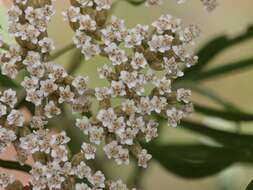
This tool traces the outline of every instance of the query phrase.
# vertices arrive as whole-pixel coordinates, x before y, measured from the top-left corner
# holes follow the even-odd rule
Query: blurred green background
[[[218,8],[210,13],[206,12],[199,0],[188,0],[188,2],[182,5],[177,5],[174,0],[165,0],[166,2],[163,6],[149,9],[143,6],[137,7],[133,7],[122,0],[115,9],[114,15],[125,19],[127,27],[132,27],[139,23],[148,24],[157,18],[162,14],[167,13],[182,19],[185,25],[193,23],[198,25],[202,31],[202,36],[196,44],[196,50],[213,37],[223,34],[227,34],[233,36],[245,31],[249,25],[253,24],[253,0],[220,0]],[[155,190],[153,189],[165,190],[240,190],[245,189],[246,186],[253,177],[253,167],[248,165],[235,165],[215,176],[197,180],[186,180],[169,173],[154,161],[144,173],[141,182],[144,190]],[[229,101],[233,103],[243,110],[253,113],[253,90],[252,86],[253,78],[253,70],[248,70],[221,78],[205,82],[204,85]],[[57,10],[57,14],[51,24],[49,31],[49,36],[54,39],[56,47],[60,48],[70,43],[73,33],[67,23],[63,21],[61,14],[69,5],[68,0],[59,0],[56,2]],[[253,56],[253,40],[251,40],[229,49],[225,51],[212,61],[209,67],[214,67],[230,61],[234,61]],[[180,129],[169,128],[165,125],[162,134],[161,143],[170,142],[184,143],[192,141],[202,141],[207,139]],[[93,86],[103,85],[103,81],[98,80],[98,76],[94,74],[98,67],[109,61],[101,58],[96,58],[82,64],[81,68],[77,70],[77,74],[81,73],[90,77],[90,85]],[[111,171],[113,179],[122,177],[126,179],[130,171],[125,167],[119,167],[114,164],[110,164],[107,166]],[[219,119],[203,117],[198,117],[202,122],[206,123],[210,122],[217,123],[225,128],[230,127],[234,123],[228,123]],[[73,50],[56,60],[58,63],[63,64],[66,68],[73,58]],[[194,94],[193,98],[196,102],[207,105],[217,106],[205,98]],[[242,124],[242,132],[252,133],[253,123]],[[0,17],[3,26],[4,25],[5,16],[3,4],[8,1],[2,0]]]

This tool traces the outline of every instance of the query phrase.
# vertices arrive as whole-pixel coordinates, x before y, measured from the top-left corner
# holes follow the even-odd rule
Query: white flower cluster
[[[15,181],[14,176],[10,175],[8,175],[8,174],[1,171],[0,174],[0,188],[4,188],[9,187],[7,186],[11,184]]]
[[[31,176],[30,184],[33,190],[45,190],[72,189],[73,185],[78,190],[128,190],[127,186],[120,180],[114,182],[107,179],[101,171],[92,171],[88,161],[96,159],[97,146],[101,145],[104,152],[108,159],[114,159],[118,165],[128,165],[131,154],[135,157],[139,166],[145,168],[152,156],[145,149],[140,146],[140,141],[144,140],[148,142],[157,137],[159,122],[154,119],[153,114],[158,114],[168,119],[169,126],[176,127],[181,119],[192,112],[192,105],[190,101],[191,91],[187,89],[173,89],[173,81],[184,75],[183,69],[190,67],[196,63],[198,58],[189,50],[198,36],[200,31],[195,25],[183,26],[180,20],[168,14],[163,15],[150,25],[137,25],[133,28],[127,28],[123,20],[113,16],[107,21],[108,14],[112,5],[112,0],[71,0],[71,5],[63,15],[75,32],[73,42],[87,60],[97,55],[105,57],[111,62],[98,69],[99,78],[107,81],[108,86],[89,88],[88,84],[89,78],[84,76],[71,77],[62,66],[50,61],[50,54],[54,49],[53,40],[48,37],[47,28],[55,11],[51,0],[38,1],[14,0],[14,5],[8,10],[9,26],[9,33],[16,39],[17,45],[11,45],[0,55],[0,64],[2,74],[14,79],[23,68],[27,74],[20,84],[26,91],[25,100],[33,105],[35,110],[30,119],[26,121],[22,112],[16,108],[17,101],[16,92],[10,89],[3,91],[0,95],[0,115],[1,119],[0,134],[0,152],[13,141],[21,163],[25,162],[28,155],[32,155],[35,163],[30,172]],[[64,131],[58,132],[47,129],[48,120],[62,114],[63,103],[71,106],[73,112],[83,116],[77,118],[75,124],[84,134],[88,136],[88,140],[81,145],[79,153],[72,155],[67,145],[71,140]],[[93,113],[91,109],[91,98],[95,98],[99,105],[97,112]],[[0,180],[0,184],[7,184],[7,177],[3,176]],[[77,177],[88,183],[76,183]],[[163,1],[153,1],[146,2],[155,5]],[[114,99],[122,100],[120,104],[115,105]],[[0,45],[5,43],[0,39]]]
[[[3,153],[4,152],[6,147],[14,141],[15,141],[17,137],[16,136],[14,131],[8,129],[1,126],[0,127],[0,153]]]
[[[168,14],[162,16],[151,24],[151,26],[138,24],[135,28],[127,28],[123,20],[112,15],[110,22],[106,22],[100,18],[102,12],[97,9],[97,5],[91,7],[85,0],[86,3],[79,2],[69,7],[67,11],[63,13],[64,19],[68,21],[75,32],[73,41],[77,48],[81,50],[86,60],[90,59],[94,56],[99,55],[110,59],[111,67],[109,63],[98,69],[100,78],[108,80],[108,86],[100,87],[95,88],[95,96],[99,103],[99,110],[95,117],[89,118],[85,116],[76,120],[76,126],[82,130],[84,134],[89,136],[90,143],[98,145],[105,140],[107,142],[103,149],[109,159],[113,158],[117,164],[129,164],[130,151],[132,152],[138,160],[138,165],[142,167],[147,167],[147,161],[151,159],[151,155],[144,149],[139,146],[138,142],[143,136],[147,143],[157,136],[158,127],[159,123],[152,118],[153,113],[161,114],[169,119],[169,126],[176,127],[180,120],[192,112],[192,105],[189,99],[191,95],[191,91],[183,88],[175,90],[172,89],[172,84],[175,79],[183,76],[182,68],[190,67],[196,63],[198,58],[189,51],[189,46],[194,45],[194,39],[199,36],[199,29],[194,24],[184,28],[180,20]],[[113,106],[113,98],[119,98],[123,99],[121,105]],[[92,147],[87,157],[94,159],[95,147]],[[152,92],[148,92],[146,86],[153,86]],[[132,53],[127,53],[126,49],[131,49]],[[88,1],[93,5],[94,1]]]
[[[207,11],[211,11],[215,9],[216,8],[218,4],[217,0],[200,0]],[[146,0],[145,5],[148,7],[152,6],[156,6],[160,5],[165,1],[163,0]],[[180,4],[184,3],[188,0],[176,0],[177,3]]]

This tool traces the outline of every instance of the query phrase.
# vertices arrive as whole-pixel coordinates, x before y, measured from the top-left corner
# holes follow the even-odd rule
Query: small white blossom
[[[74,167],[74,172],[77,177],[81,179],[85,178],[83,177],[87,178],[90,178],[91,176],[91,169],[85,164],[86,163],[82,161],[75,169]]]
[[[35,106],[37,106],[41,105],[43,98],[43,92],[40,90],[35,90],[37,91],[33,90],[29,90],[31,91],[27,91],[26,99],[28,102],[32,102]]]
[[[189,98],[191,97],[191,91],[186,89],[180,88],[181,89],[177,89],[176,95],[177,101],[180,101],[178,102],[183,101],[184,103],[188,103],[190,102]]]
[[[75,190],[92,190],[87,184],[83,183],[77,183],[75,186]]]
[[[84,134],[88,135],[89,129],[90,131],[91,125],[89,119],[85,116],[81,117],[83,118],[77,118],[76,121],[75,125],[84,132]]]
[[[153,157],[149,154],[148,154],[146,149],[143,149],[138,155],[138,164],[140,167],[147,168],[147,162]]]
[[[112,96],[112,97],[123,96],[125,96],[126,95],[125,86],[123,82],[121,81],[112,81],[111,84],[112,94],[111,92]]]
[[[109,10],[111,8],[112,4],[112,0],[94,0],[96,4],[96,10],[100,11],[103,10]]]
[[[69,85],[68,84],[65,88],[61,86],[60,88],[59,86],[60,93],[60,97],[58,101],[59,103],[68,102],[72,102],[74,98],[75,95],[74,94],[71,90]]]
[[[66,133],[67,132],[63,131],[62,132],[58,134],[52,135],[50,142],[51,145],[64,145],[68,143],[71,139],[69,137],[68,138]]]
[[[81,17],[80,15],[79,22],[80,25],[79,30],[91,31],[95,31],[96,29],[96,22],[89,16],[91,15],[82,15]]]
[[[85,159],[89,160],[91,159],[95,159],[96,149],[96,147],[92,145],[87,143],[83,143],[81,147],[81,151],[83,152]]]
[[[125,63],[128,59],[124,51],[125,50],[120,49],[115,43],[113,43],[108,46],[104,48],[104,51],[108,54],[109,58],[112,62],[113,65],[119,65]]]
[[[96,173],[89,178],[89,180],[91,183],[93,185],[97,188],[104,188],[105,186],[105,178],[104,174],[100,171],[97,171]]]
[[[53,43],[53,40],[49,38],[46,37],[44,38],[38,42],[38,43],[41,48],[41,52],[44,53],[48,53],[55,49],[55,47]]]
[[[85,91],[87,87],[88,77],[78,76],[72,81],[72,86],[74,86],[79,94],[82,95]]]
[[[10,175],[9,175],[6,173],[0,172],[0,187],[5,189],[7,186],[13,183],[14,183],[15,179],[14,176]]]
[[[21,85],[27,90],[25,91],[36,90],[39,86],[39,79],[35,77],[25,77],[23,81],[22,80]]]
[[[46,98],[49,94],[50,94],[54,92],[58,89],[58,85],[56,84],[55,83],[52,79],[48,79],[44,81],[40,81],[40,87],[41,85],[40,89],[43,93]]]
[[[44,109],[45,113],[45,115],[49,118],[51,118],[55,115],[60,115],[61,113],[61,112],[60,108],[57,107],[53,101],[49,101],[48,105],[47,103]]]
[[[101,101],[110,97],[111,96],[111,92],[110,88],[106,87],[101,87],[103,88],[95,88],[95,95],[98,101]]]
[[[7,121],[8,125],[11,125],[19,127],[23,127],[24,121],[25,121],[24,116],[21,111],[13,109],[7,117]]]
[[[71,22],[77,22],[80,18],[80,7],[78,7],[70,6],[67,11],[62,13],[64,17],[64,20],[69,20]]]
[[[174,107],[172,108],[167,110],[166,113],[166,114],[168,118],[168,122],[171,127],[176,127],[179,122],[182,118],[183,117],[183,113],[182,111],[177,109]]]
[[[175,32],[179,29],[180,29],[181,19],[175,18],[172,16],[168,14],[164,15],[162,15],[158,20],[152,23],[152,26],[154,26],[159,34],[162,34],[167,31],[170,31],[174,33]]]
[[[98,145],[99,145],[104,138],[105,137],[104,134],[104,129],[101,127],[92,126],[89,130],[89,136],[90,134],[89,138],[90,136],[90,142],[95,144]]]
[[[159,91],[160,94],[162,95],[166,94],[171,93],[171,80],[167,79],[164,77],[165,78],[157,79],[158,80],[154,81],[154,85],[156,86]]]
[[[7,89],[9,90],[5,90],[2,95],[0,99],[0,101],[6,104],[12,108],[14,107],[17,102],[16,91],[15,91],[11,89]]]
[[[137,51],[132,59],[131,64],[134,69],[145,68],[147,64],[147,61],[142,53],[139,53]]]
[[[82,7],[92,7],[94,3],[93,4],[93,0],[76,0],[81,6]]]

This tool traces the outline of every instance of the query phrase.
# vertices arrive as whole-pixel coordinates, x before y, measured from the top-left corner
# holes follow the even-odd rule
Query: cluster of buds
[[[6,146],[15,141],[14,145],[18,153],[17,161],[24,163],[29,155],[33,156],[35,163],[30,172],[31,176],[30,184],[33,190],[55,189],[97,190],[101,189],[118,190],[128,190],[127,186],[120,180],[116,181],[109,181],[101,171],[93,171],[87,161],[96,159],[97,146],[101,145],[108,159],[114,159],[118,165],[128,165],[131,155],[137,159],[138,166],[145,168],[152,156],[139,143],[143,141],[149,142],[158,136],[158,129],[159,123],[153,115],[158,114],[168,119],[169,126],[176,127],[180,120],[192,112],[193,107],[190,101],[191,91],[183,88],[173,89],[173,81],[184,75],[183,70],[195,64],[198,59],[189,49],[194,43],[194,39],[199,36],[199,29],[194,24],[183,28],[181,20],[168,14],[163,15],[150,25],[143,25],[139,24],[133,28],[127,28],[123,20],[113,16],[109,18],[112,0],[71,0],[71,5],[63,15],[75,32],[73,42],[87,60],[99,55],[107,58],[110,62],[97,70],[100,78],[107,81],[109,85],[102,87],[88,87],[89,78],[85,76],[70,76],[62,66],[52,62],[50,54],[54,49],[53,40],[48,37],[47,28],[55,11],[51,0],[14,0],[14,5],[8,10],[9,26],[8,31],[16,40],[17,44],[9,46],[0,37],[0,46],[5,50],[0,57],[0,65],[2,74],[15,79],[20,70],[26,70],[27,76],[22,80],[21,85],[26,91],[25,100],[33,104],[35,110],[30,119],[26,122],[23,112],[16,107],[17,99],[15,91],[11,89],[5,90],[0,96],[0,153]],[[71,105],[73,113],[78,113],[83,116],[76,119],[75,125],[90,139],[83,143],[78,154],[71,155],[68,146],[70,139],[64,131],[58,133],[52,132],[47,128],[48,120],[57,116],[62,117],[63,108],[62,104]],[[0,176],[0,187],[6,187],[15,180],[5,180],[7,176]],[[93,97],[99,104],[99,108],[94,114],[91,110]],[[162,2],[160,1],[146,1],[150,5]],[[88,183],[76,183],[77,177]],[[115,99],[121,99],[121,104],[115,103]]]

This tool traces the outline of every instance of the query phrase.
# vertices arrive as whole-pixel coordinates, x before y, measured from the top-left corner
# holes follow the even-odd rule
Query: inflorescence
[[[114,181],[108,180],[101,171],[96,171],[90,166],[88,161],[96,158],[97,149],[101,147],[108,159],[113,159],[119,165],[128,165],[131,155],[136,158],[138,166],[145,168],[152,156],[140,145],[143,140],[147,143],[158,136],[158,130],[159,122],[155,119],[154,113],[167,118],[169,126],[176,127],[180,120],[188,115],[194,110],[190,99],[191,91],[183,88],[173,89],[173,81],[179,77],[183,77],[183,70],[194,65],[198,59],[190,50],[200,31],[196,25],[183,26],[181,20],[168,14],[163,15],[150,25],[139,24],[132,28],[127,28],[123,20],[114,16],[109,16],[112,4],[112,0],[70,0],[71,5],[62,15],[76,34],[73,37],[73,43],[82,53],[86,61],[97,55],[108,58],[109,63],[98,69],[98,74],[101,79],[108,81],[108,86],[88,88],[89,76],[70,76],[62,66],[51,61],[51,52],[55,49],[53,40],[48,37],[47,28],[55,11],[51,0],[14,0],[13,6],[8,10],[9,34],[16,39],[17,44],[8,46],[0,37],[0,47],[5,50],[1,53],[0,62],[2,74],[14,79],[22,69],[27,73],[20,85],[26,90],[25,100],[33,104],[36,110],[27,122],[23,111],[17,105],[19,101],[17,92],[12,89],[2,90],[0,100],[0,153],[4,151],[9,144],[13,144],[17,152],[17,160],[24,164],[31,154],[35,163],[30,172],[31,176],[30,185],[33,190],[55,189],[97,190],[101,189],[118,190],[128,190],[127,186],[120,180]],[[68,126],[79,128],[89,139],[81,145],[79,153],[71,155],[68,146],[70,139],[65,131],[53,132],[47,126],[50,119],[56,117],[61,117],[63,113],[63,104],[71,105],[73,113],[80,113],[80,117],[76,119],[75,126]],[[12,177],[2,173],[0,177],[0,187],[13,189],[13,184],[22,186]],[[209,11],[217,5],[214,0],[201,0]],[[148,6],[161,4],[163,0],[147,0],[146,5]],[[96,112],[91,110],[94,101],[98,101],[99,107]],[[120,99],[121,103],[116,105],[113,100]],[[78,184],[76,179],[84,181]],[[178,0],[181,4],[183,0]]]

